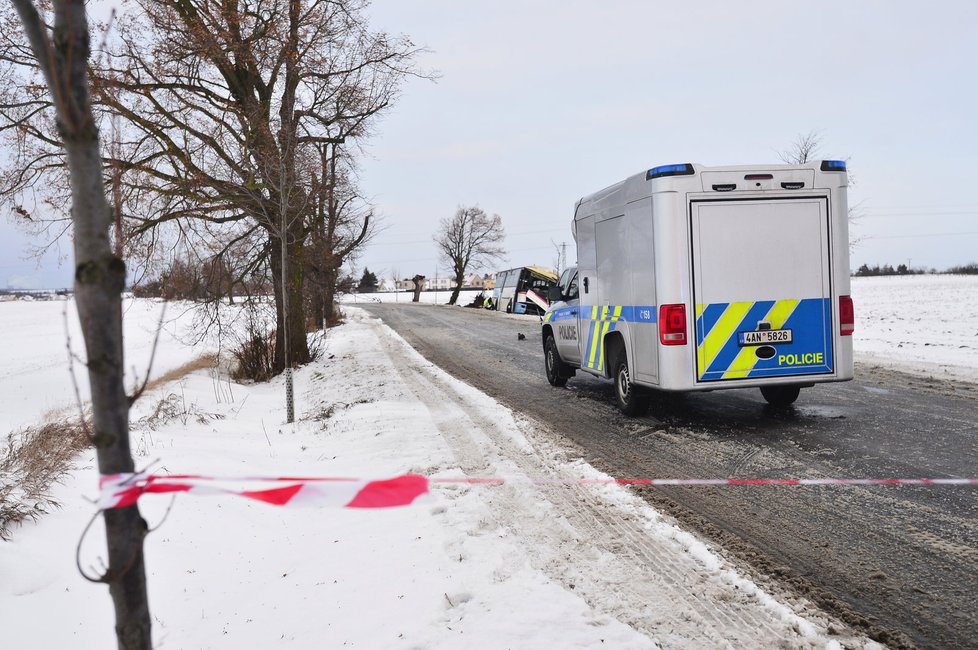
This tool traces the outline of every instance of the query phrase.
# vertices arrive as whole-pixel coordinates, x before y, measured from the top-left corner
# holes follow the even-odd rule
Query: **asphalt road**
[[[857,364],[855,381],[806,388],[792,410],[779,412],[768,408],[756,388],[655,398],[649,416],[632,420],[621,416],[613,404],[612,384],[579,372],[563,390],[550,387],[544,375],[539,320],[471,309],[405,304],[358,305],[382,319],[432,362],[578,446],[584,459],[612,476],[627,478],[780,478],[819,477],[870,478],[975,477],[978,473],[978,385],[920,378]],[[814,603],[890,647],[975,648],[978,640],[978,487],[738,487],[634,488],[648,501],[717,544],[768,588],[785,589]]]

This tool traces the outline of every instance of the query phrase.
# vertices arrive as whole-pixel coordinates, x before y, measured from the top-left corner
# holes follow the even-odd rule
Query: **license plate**
[[[745,346],[768,345],[770,344],[787,343],[792,343],[792,329],[780,329],[778,330],[767,330],[739,332],[739,346]]]

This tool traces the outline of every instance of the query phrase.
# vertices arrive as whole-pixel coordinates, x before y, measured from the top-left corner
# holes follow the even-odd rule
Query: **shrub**
[[[273,365],[275,354],[275,331],[263,332],[252,328],[248,335],[232,351],[235,364],[231,374],[232,378],[237,381],[249,380],[256,382],[264,382],[270,380],[274,375]]]
[[[133,296],[137,298],[157,298],[162,296],[162,286],[159,280],[155,280],[133,285],[132,290]]]
[[[476,295],[470,303],[464,306],[471,308],[483,308],[486,300],[485,293],[481,292]]]

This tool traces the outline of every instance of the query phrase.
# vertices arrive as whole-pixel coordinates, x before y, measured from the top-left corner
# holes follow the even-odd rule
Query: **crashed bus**
[[[508,313],[543,315],[549,305],[547,297],[551,287],[555,286],[558,280],[558,275],[549,269],[533,266],[525,266],[497,272],[492,296],[494,309]]]

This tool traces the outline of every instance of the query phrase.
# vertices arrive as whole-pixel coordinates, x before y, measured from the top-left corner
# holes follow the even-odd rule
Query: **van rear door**
[[[829,202],[826,196],[788,198],[724,200],[707,199],[690,201],[691,235],[696,346],[695,374],[698,383],[833,374],[833,345]]]

